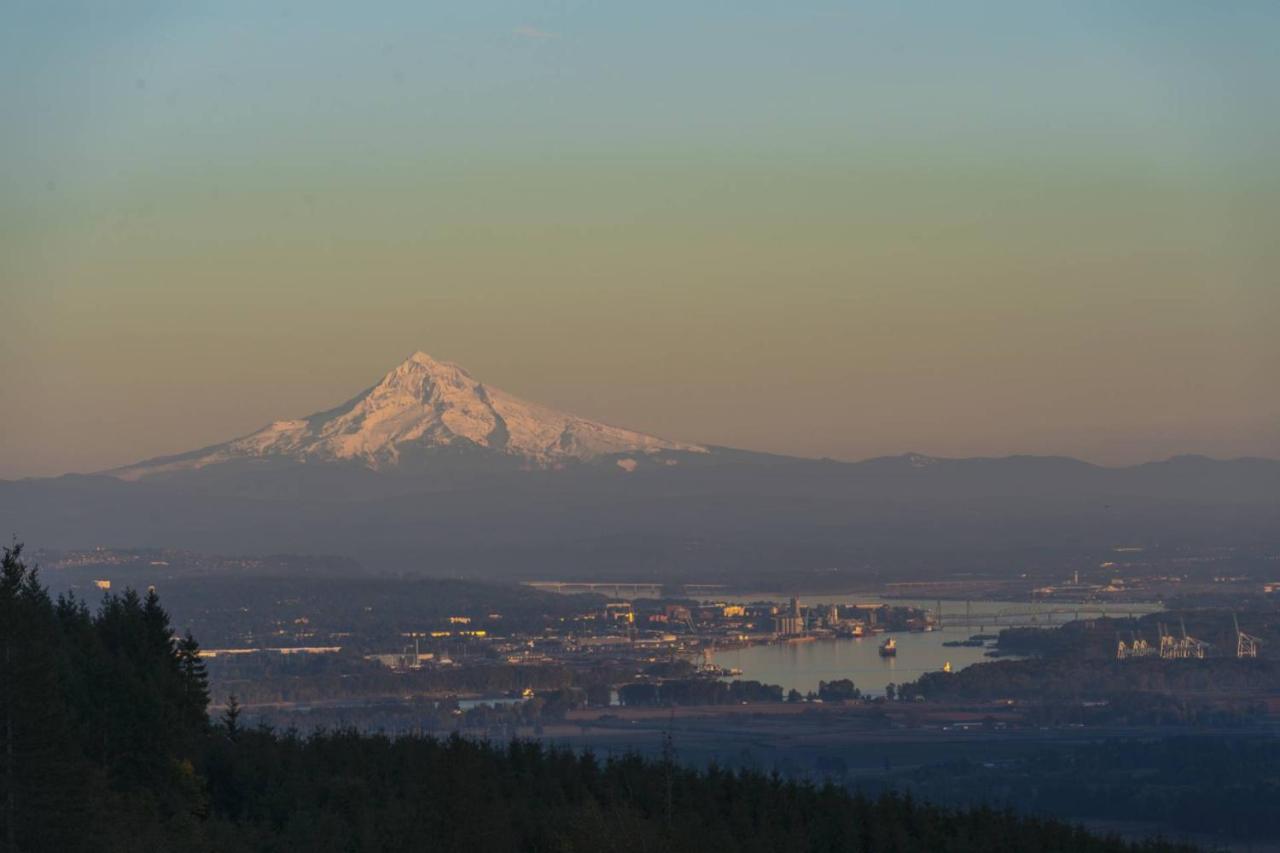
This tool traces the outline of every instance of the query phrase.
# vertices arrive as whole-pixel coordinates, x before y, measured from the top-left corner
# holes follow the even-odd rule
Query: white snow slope
[[[656,453],[662,451],[708,452],[703,446],[672,441],[587,420],[526,401],[480,383],[459,366],[417,352],[387,374],[377,385],[340,407],[302,419],[278,421],[242,438],[182,455],[158,458],[104,473],[130,481],[155,474],[196,469],[223,462],[249,458],[285,458],[301,462],[355,460],[376,471],[397,465],[403,449],[473,446],[512,456],[531,468],[548,468],[617,453]]]

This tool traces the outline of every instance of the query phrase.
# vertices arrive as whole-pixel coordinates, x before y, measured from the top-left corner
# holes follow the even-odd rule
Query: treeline
[[[955,673],[932,672],[923,674],[917,681],[904,684],[897,691],[904,699],[922,695],[925,699],[962,700],[1013,698],[1060,700],[1103,700],[1134,693],[1157,693],[1199,697],[1217,701],[1225,694],[1246,695],[1280,691],[1280,660],[1222,658],[1216,659],[1166,660],[1151,658],[1124,660],[1055,656],[1025,660],[1003,660],[967,667]]]
[[[465,707],[455,698],[412,697],[405,699],[372,700],[355,705],[349,704],[305,706],[301,709],[266,707],[245,708],[244,718],[255,723],[265,723],[277,728],[295,728],[304,732],[322,729],[336,730],[349,727],[389,734],[420,734],[447,735],[455,732],[490,737],[509,737],[518,729],[531,727],[538,734],[542,725],[563,721],[570,710],[591,705],[604,706],[609,704],[608,688],[595,702],[589,701],[587,690],[571,687],[542,692],[530,698],[516,701],[467,702]]]
[[[459,658],[456,666],[428,666],[420,670],[396,671],[356,654],[283,655],[266,651],[214,658],[208,662],[210,681],[216,695],[224,696],[233,693],[245,704],[257,704],[385,697],[440,697],[458,694],[513,695],[529,689],[539,693],[577,688],[585,694],[584,704],[603,706],[610,704],[613,685],[637,678],[637,663],[629,660],[608,659],[569,663],[510,664],[494,656]],[[639,671],[645,677],[689,679],[696,674],[696,668],[686,660],[645,663]]]
[[[700,679],[680,679],[657,682],[637,682],[625,684],[618,688],[618,697],[621,704],[630,706],[715,705],[760,702],[781,702],[783,697],[782,687],[751,680],[737,680],[728,683],[704,678]]]
[[[339,732],[302,739],[262,732],[242,732],[211,760],[210,787],[219,824],[213,836],[234,843],[247,833],[270,838],[272,846],[255,849],[324,851],[428,849],[470,851],[821,851],[982,851],[1088,853],[1095,851],[1169,851],[1190,849],[1156,842],[1138,845],[1094,837],[1075,827],[987,809],[951,811],[893,794],[870,800],[832,785],[819,787],[784,782],[776,776],[711,768],[702,772],[684,768],[671,759],[654,762],[630,755],[601,761],[592,756],[517,741],[504,748],[462,739],[382,738]]]
[[[890,795],[872,801],[836,787],[799,784],[757,773],[683,769],[670,754],[657,763],[630,756],[608,759],[518,741],[503,749],[471,740],[370,736],[348,731],[300,735],[245,728],[234,703],[216,724],[207,719],[204,679],[194,639],[176,640],[155,595],[108,597],[95,615],[74,600],[53,601],[15,550],[4,550],[0,585],[0,849],[7,853],[168,850],[208,853],[311,851],[689,851],[1069,851],[1182,850],[1156,842],[1136,846],[1099,838],[1071,826],[984,809],[953,811]]]
[[[573,686],[592,687],[604,684],[606,703],[610,681],[634,675],[634,667],[625,670],[611,667],[572,668],[563,664],[515,665],[494,661],[467,661],[465,666],[430,668],[404,672],[392,671],[378,662],[347,654],[305,655],[283,655],[261,652],[209,661],[210,678],[219,696],[234,693],[245,703],[297,702],[396,695],[440,695],[454,693],[504,694],[529,689],[537,691],[553,690]]]

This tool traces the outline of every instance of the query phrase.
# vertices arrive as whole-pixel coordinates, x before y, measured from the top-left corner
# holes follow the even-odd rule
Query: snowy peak
[[[460,387],[479,384],[463,368],[451,362],[437,361],[425,352],[418,351],[391,370],[375,388],[396,388],[411,392],[422,392],[439,383]]]
[[[243,438],[181,456],[157,459],[109,472],[124,479],[137,479],[158,473],[194,469],[239,459],[273,458],[299,461],[354,461],[376,470],[397,466],[405,451],[451,447],[472,448],[513,457],[530,468],[545,468],[614,454],[670,451],[707,452],[705,447],[672,441],[595,422],[526,401],[497,389],[487,388],[457,364],[437,360],[420,350],[392,369],[376,385],[338,408],[299,419],[277,421]]]

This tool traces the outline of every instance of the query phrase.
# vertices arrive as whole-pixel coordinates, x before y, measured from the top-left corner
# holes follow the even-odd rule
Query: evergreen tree
[[[228,703],[223,713],[221,720],[223,730],[229,740],[236,740],[241,731],[239,721],[241,714],[241,708],[236,696],[232,695],[228,698]]]
[[[84,849],[83,818],[87,804],[86,781],[71,731],[62,683],[66,667],[62,639],[52,602],[34,570],[28,570],[21,558],[21,546],[4,549],[0,564],[0,738],[4,741],[0,750],[0,835],[8,853],[49,845],[51,849]]]
[[[206,666],[201,658],[199,645],[189,630],[177,644],[177,653],[183,688],[182,699],[184,723],[189,730],[195,732],[203,731],[208,725],[207,708],[209,701],[208,675]]]

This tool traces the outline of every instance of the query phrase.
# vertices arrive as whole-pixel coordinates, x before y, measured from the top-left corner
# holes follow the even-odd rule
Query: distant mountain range
[[[668,440],[562,413],[486,386],[459,367],[418,352],[353,399],[329,411],[276,423],[226,443],[90,475],[0,482],[0,534],[13,533],[39,547],[160,546],[228,553],[331,553],[352,556],[376,567],[441,575],[614,576],[670,578],[764,572],[872,569],[880,572],[1017,567],[1033,560],[1073,558],[1121,544],[1167,547],[1280,547],[1280,462],[1264,459],[1216,460],[1192,455],[1117,469],[1059,457],[943,459],[915,454],[852,463],[788,457]]]

